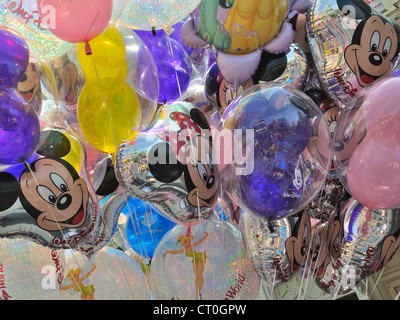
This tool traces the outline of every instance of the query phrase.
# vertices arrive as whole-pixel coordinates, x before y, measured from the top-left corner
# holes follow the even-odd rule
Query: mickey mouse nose
[[[344,148],[344,143],[343,143],[340,141],[336,141],[338,140],[334,141],[332,146],[334,151],[342,151]]]
[[[370,53],[369,59],[370,63],[376,66],[378,66],[382,64],[383,60],[382,56],[376,53],[372,53],[371,55]]]
[[[65,194],[59,198],[56,205],[58,210],[64,210],[68,208],[72,202],[72,198],[70,194]]]
[[[215,182],[215,178],[214,175],[211,175],[208,179],[206,183],[206,187],[209,189],[211,189],[213,186]]]

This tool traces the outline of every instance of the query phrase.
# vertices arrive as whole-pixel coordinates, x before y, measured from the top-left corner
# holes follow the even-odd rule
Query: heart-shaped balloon
[[[126,140],[119,146],[116,158],[116,175],[121,187],[133,197],[151,202],[170,219],[181,224],[190,225],[211,217],[218,195],[219,190],[216,172],[212,157],[212,144],[210,127],[205,117],[198,108],[187,102],[179,102],[164,106],[162,115],[151,129],[138,133],[133,140]]]
[[[336,102],[346,103],[359,92],[361,88],[365,87],[377,80],[390,75],[395,66],[399,48],[400,35],[398,26],[389,19],[376,12],[364,0],[317,0],[312,3],[308,16],[308,37],[311,51],[317,72],[324,91]]]

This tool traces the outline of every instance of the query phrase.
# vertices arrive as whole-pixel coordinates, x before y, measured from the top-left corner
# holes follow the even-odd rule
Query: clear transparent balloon
[[[219,176],[225,190],[235,203],[244,210],[268,220],[277,220],[296,213],[303,209],[320,191],[328,174],[331,161],[330,138],[327,125],[320,110],[310,98],[299,90],[284,84],[266,83],[253,86],[233,101],[224,114],[218,126],[218,130],[215,139]]]

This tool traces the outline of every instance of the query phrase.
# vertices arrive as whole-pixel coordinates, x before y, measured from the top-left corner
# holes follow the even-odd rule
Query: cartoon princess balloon
[[[194,235],[190,233],[190,228],[189,230],[185,235],[181,235],[178,239],[179,244],[184,248],[177,250],[172,250],[166,251],[163,255],[164,259],[167,254],[175,254],[173,255],[184,253],[186,257],[192,258],[192,262],[195,279],[196,294],[201,300],[201,292],[203,285],[204,281],[203,274],[204,269],[207,258],[206,251],[197,252],[193,249],[205,240],[209,235],[207,232],[204,232],[204,236],[196,242],[192,243],[194,239]]]
[[[289,19],[297,14],[306,12],[310,4],[310,0],[218,0],[202,0],[200,5],[198,22],[194,15],[186,22],[181,31],[181,38],[187,46],[195,48],[205,48],[209,47],[216,52],[216,60],[224,78],[235,87],[248,81],[255,72],[260,61],[262,51],[278,54],[283,52],[287,53],[294,38],[294,31]]]

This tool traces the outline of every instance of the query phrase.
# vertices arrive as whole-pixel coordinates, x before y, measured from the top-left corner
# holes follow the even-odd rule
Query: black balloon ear
[[[275,54],[270,53],[263,50],[261,57],[259,65],[256,71],[252,76],[253,82],[257,81],[272,81],[278,78],[283,74],[287,67],[287,57],[285,53]]]
[[[115,191],[116,191],[119,185],[119,183],[117,179],[116,179],[114,166],[110,163],[107,166],[106,173],[102,182],[98,189],[96,190],[96,194],[100,196],[106,196],[111,194]]]
[[[46,135],[48,135],[44,142],[36,152],[37,153],[47,158],[54,159],[58,159],[64,157],[70,153],[71,149],[71,144],[67,136],[60,132],[55,130],[51,130],[50,133],[46,131],[41,132],[41,139]]]
[[[215,94],[219,89],[221,81],[218,81],[220,71],[219,68],[215,62],[209,69],[206,75],[205,84],[205,90],[207,94],[211,96]]]
[[[4,211],[12,207],[17,200],[19,196],[20,192],[20,187],[19,183],[15,177],[11,173],[5,172],[0,172],[0,211]]]
[[[165,183],[169,183],[174,181],[178,179],[183,173],[184,167],[177,159],[171,147],[168,143],[163,142],[153,145],[148,154],[148,162],[150,171],[155,179],[161,182]]]
[[[337,0],[337,3],[338,7],[342,12],[345,15],[352,19],[360,19],[364,21],[365,21],[371,16],[372,12],[372,8],[363,0]]]
[[[202,129],[206,129],[210,130],[210,126],[207,119],[203,113],[198,109],[196,108],[192,108],[190,111],[190,116],[193,121]]]

